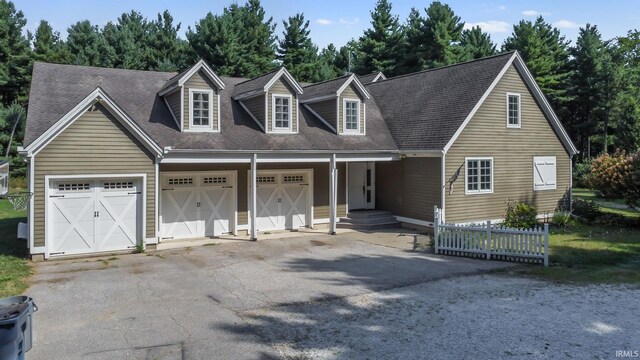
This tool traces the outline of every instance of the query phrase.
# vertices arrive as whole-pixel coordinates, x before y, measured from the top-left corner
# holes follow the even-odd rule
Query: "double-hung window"
[[[190,126],[196,129],[212,129],[212,105],[213,92],[206,90],[190,90],[191,106]]]
[[[274,130],[279,131],[292,130],[292,105],[291,107],[292,98],[288,96],[283,96],[273,95],[273,124]]]
[[[344,100],[344,126],[345,132],[359,132],[359,101],[351,100]]]
[[[466,168],[466,177],[465,192],[466,194],[487,193],[493,193],[493,158],[465,158]]]
[[[507,127],[512,128],[521,128],[521,98],[520,94],[516,93],[507,93]]]

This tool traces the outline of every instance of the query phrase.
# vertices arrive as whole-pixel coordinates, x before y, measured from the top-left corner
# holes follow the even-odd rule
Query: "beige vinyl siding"
[[[241,100],[246,107],[259,122],[265,127],[265,99],[264,94],[259,94],[261,95],[248,99]]]
[[[189,129],[190,114],[191,108],[189,92],[190,89],[199,90],[212,90],[214,95],[211,101],[211,107],[213,123],[213,131],[219,131],[218,116],[218,90],[214,83],[211,82],[202,70],[196,73],[188,80],[184,84],[184,102],[183,107],[184,111],[183,122],[183,129],[185,130]]]
[[[360,134],[366,134],[365,123],[365,103],[363,98],[351,83],[340,95],[338,102],[338,132],[343,134],[344,130],[344,103],[343,99],[360,99]]]
[[[384,162],[377,162],[375,171],[376,177],[376,209],[390,211],[394,215],[415,219],[432,222],[434,205],[440,206],[441,200],[440,192],[441,172],[440,158],[406,158],[400,161]]]
[[[338,128],[336,123],[337,119],[336,114],[337,109],[336,104],[336,99],[331,99],[329,100],[321,101],[319,102],[309,103],[308,106],[319,115],[328,123],[335,128]]]
[[[465,164],[465,157],[493,157],[493,194],[465,195],[465,165],[461,170],[460,176],[454,185],[453,195],[446,194],[445,216],[448,222],[459,222],[503,218],[507,201],[511,199],[536,205],[539,213],[555,211],[559,202],[568,190],[570,185],[570,159],[565,149],[521,78],[516,69],[512,66],[490,94],[450,149],[446,156],[446,179],[450,178],[460,166]],[[557,190],[533,191],[533,156],[556,156]],[[521,93],[521,128],[506,128],[506,92]]]
[[[248,225],[248,172],[251,167],[247,164],[161,164],[160,172],[177,172],[233,170],[237,171],[238,177],[237,201],[238,211],[238,225]],[[258,164],[258,171],[263,170],[286,169],[313,169],[314,176],[313,183],[314,188],[313,193],[314,219],[324,219],[329,218],[329,167],[328,163],[301,163],[299,164]],[[337,165],[339,178],[338,183],[338,207],[337,209],[338,217],[342,217],[346,216],[346,191],[345,164],[341,163]]]
[[[179,124],[182,121],[180,104],[181,96],[181,92],[179,88],[177,90],[165,96],[166,99],[168,104],[169,104],[170,110],[178,122]]]
[[[45,222],[45,175],[82,175],[107,174],[145,173],[147,177],[146,192],[146,238],[155,237],[155,173],[154,156],[147,151],[103,106],[97,104],[96,111],[85,113],[53,140],[35,156],[34,187],[34,246],[44,246]]]
[[[281,79],[278,79],[267,92],[267,102],[268,106],[267,111],[267,122],[266,131],[271,133],[273,124],[272,118],[273,116],[272,108],[273,104],[273,95],[290,94],[292,97],[292,105],[291,103],[292,111],[292,130],[295,134],[298,131],[297,126],[298,116],[297,96],[294,90],[286,82]]]

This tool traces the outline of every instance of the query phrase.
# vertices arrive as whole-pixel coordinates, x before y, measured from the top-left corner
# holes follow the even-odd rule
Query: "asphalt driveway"
[[[40,309],[34,317],[34,347],[27,355],[28,359],[182,359],[339,358],[430,358],[437,353],[442,358],[469,357],[471,351],[505,357],[528,353],[549,358],[549,348],[561,332],[571,328],[578,345],[589,333],[595,337],[590,342],[612,351],[621,347],[639,346],[640,332],[629,316],[624,324],[625,312],[640,307],[638,289],[607,289],[620,295],[610,300],[602,296],[584,297],[583,290],[562,290],[554,297],[556,289],[535,281],[488,274],[492,270],[510,265],[503,263],[430,255],[370,244],[343,236],[318,235],[247,243],[236,243],[107,258],[39,263],[28,294],[35,299]],[[581,326],[579,312],[568,321],[557,314],[574,300],[588,305],[589,324]],[[513,344],[511,328],[530,333],[526,326],[531,317],[543,322],[540,331]],[[637,337],[602,346],[620,335]],[[486,335],[493,333],[501,336],[494,345]],[[541,317],[547,303],[553,304],[552,312]],[[597,316],[599,305],[608,311],[607,316]],[[581,329],[588,325],[594,329],[591,333]]]

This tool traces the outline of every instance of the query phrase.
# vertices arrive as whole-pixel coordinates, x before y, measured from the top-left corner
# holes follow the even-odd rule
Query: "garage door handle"
[[[137,194],[141,194],[141,192],[139,191],[137,192],[129,192],[128,195]]]
[[[233,186],[224,186],[221,188],[233,188]]]
[[[174,190],[174,188],[169,188],[165,189],[162,189],[163,191],[167,191]]]
[[[50,195],[50,198],[61,198],[65,197],[65,195]]]

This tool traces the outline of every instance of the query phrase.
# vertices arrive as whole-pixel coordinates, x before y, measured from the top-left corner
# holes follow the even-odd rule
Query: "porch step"
[[[354,211],[347,214],[347,217],[341,218],[337,225],[340,228],[344,228],[366,230],[370,230],[382,228],[395,227],[399,226],[400,224],[390,212],[375,210],[364,210],[360,211]]]

